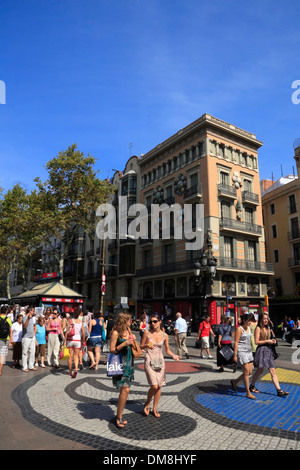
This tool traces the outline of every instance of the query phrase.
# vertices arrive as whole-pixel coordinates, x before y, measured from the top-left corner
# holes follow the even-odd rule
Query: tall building
[[[141,186],[140,201],[150,208],[151,204],[180,204],[184,213],[186,204],[191,205],[192,219],[192,228],[196,227],[197,205],[202,204],[204,209],[204,246],[195,251],[186,251],[186,239],[176,239],[172,230],[173,216],[169,238],[155,240],[149,235],[148,239],[139,240],[136,262],[137,266],[136,277],[138,285],[137,310],[138,316],[143,310],[174,315],[178,311],[198,322],[202,315],[203,296],[207,295],[207,307],[213,323],[218,323],[223,312],[228,310],[236,323],[241,306],[245,305],[254,312],[264,308],[264,298],[269,285],[269,276],[273,274],[273,267],[265,260],[265,241],[262,217],[258,163],[258,150],[262,144],[253,134],[205,113],[198,119],[163,142],[143,156],[139,162]],[[208,286],[206,292],[201,291],[194,275],[194,264],[201,252],[208,247],[217,261],[217,272],[212,286]],[[159,217],[154,223],[160,223]]]
[[[266,247],[267,259],[274,264],[274,277],[271,283],[274,298],[270,304],[270,309],[277,318],[281,321],[284,314],[290,314],[293,316],[296,314],[295,309],[299,310],[300,302],[300,189],[299,181],[300,163],[300,145],[295,148],[295,153],[294,157],[297,167],[297,175],[294,174],[282,177],[262,193],[262,204],[266,238]]]

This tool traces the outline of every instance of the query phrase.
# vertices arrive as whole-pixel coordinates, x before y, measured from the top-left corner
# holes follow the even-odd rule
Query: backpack
[[[10,326],[7,320],[7,317],[4,318],[0,316],[0,339],[7,339],[10,333]]]

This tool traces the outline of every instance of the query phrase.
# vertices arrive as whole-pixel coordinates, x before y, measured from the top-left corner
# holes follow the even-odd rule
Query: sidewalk
[[[230,380],[236,376],[228,367],[223,374],[218,373],[214,359],[199,359],[199,351],[190,346],[190,359],[177,363],[166,358],[167,386],[163,388],[159,409],[162,418],[157,419],[152,415],[146,418],[142,413],[148,387],[143,367],[143,359],[136,361],[135,378],[124,413],[129,424],[122,430],[117,429],[112,422],[115,415],[118,393],[108,378],[103,363],[98,371],[83,370],[72,380],[66,373],[67,364],[61,361],[62,369],[39,368],[37,372],[26,373],[9,367],[10,356],[0,379],[0,449],[37,450],[85,450],[134,451],[139,450],[174,451],[178,452],[204,450],[243,450],[247,442],[247,450],[281,450],[300,449],[300,417],[298,404],[300,396],[300,371],[277,368],[282,388],[291,392],[287,398],[278,398],[267,373],[257,385],[261,392],[255,401],[246,399],[242,383],[235,394],[230,388]]]

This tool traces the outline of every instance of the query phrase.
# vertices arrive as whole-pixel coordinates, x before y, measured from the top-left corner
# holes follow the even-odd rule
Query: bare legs
[[[91,365],[90,368],[95,368],[95,370],[98,370],[98,365],[100,361],[101,355],[101,348],[97,346],[95,348],[95,353],[94,355],[93,348],[88,347],[88,355],[91,361]]]
[[[74,379],[76,376],[78,371],[79,357],[79,349],[69,348],[69,353],[68,363],[69,369],[69,373]],[[73,359],[74,361],[74,372],[72,375],[72,369]]]
[[[270,368],[269,371],[270,372],[272,381],[277,391],[278,390],[280,389],[280,385],[278,379],[275,368]],[[262,373],[264,369],[262,368],[257,368],[254,374],[251,382],[251,386],[255,386],[255,384]]]
[[[118,428],[123,428],[126,423],[127,425],[127,421],[123,421],[123,417],[122,419],[124,409],[126,404],[130,389],[128,388],[130,387],[123,387],[120,389],[120,393],[119,395],[117,409],[116,424]]]
[[[160,414],[158,413],[157,408],[160,399],[161,393],[161,387],[157,385],[152,385],[148,391],[147,400],[144,407],[144,414],[148,415],[150,411],[150,405],[153,398],[153,408],[152,412],[155,417],[159,418]]]
[[[231,381],[231,384],[234,391],[239,381],[243,380],[246,390],[246,394],[247,398],[256,399],[256,397],[255,396],[251,394],[249,386],[249,377],[252,373],[253,367],[253,363],[242,364],[242,369],[243,373],[236,379]]]

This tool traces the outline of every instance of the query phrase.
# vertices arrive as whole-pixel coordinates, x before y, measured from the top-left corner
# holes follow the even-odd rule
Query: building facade
[[[148,208],[153,203],[180,204],[183,210],[186,203],[191,205],[192,214],[196,214],[198,204],[202,204],[204,209],[204,246],[195,251],[186,251],[184,239],[178,240],[171,234],[169,239],[153,240],[150,235],[148,239],[139,241],[136,276],[138,287],[137,309],[138,316],[143,310],[173,315],[180,310],[183,315],[197,321],[202,315],[201,309],[203,293],[199,290],[193,270],[194,264],[210,237],[213,256],[217,258],[217,273],[213,285],[208,287],[207,294],[208,311],[211,317],[212,323],[218,323],[223,312],[228,310],[236,323],[241,306],[246,305],[254,312],[264,308],[264,299],[269,283],[269,276],[273,275],[273,267],[265,260],[265,244],[261,205],[258,163],[258,150],[262,144],[254,135],[237,127],[204,113],[203,116],[165,141],[143,156],[139,162],[141,185],[140,199]],[[196,227],[196,219],[191,224]]]
[[[296,312],[300,305],[300,186],[299,182],[300,160],[300,146],[295,148],[295,153],[294,157],[297,165],[297,175],[291,175],[281,178],[266,189],[262,194],[262,204],[266,238],[266,252],[268,261],[272,262],[274,266],[274,277],[271,283],[273,296],[270,302],[270,310],[281,321],[284,314],[295,316]]]

